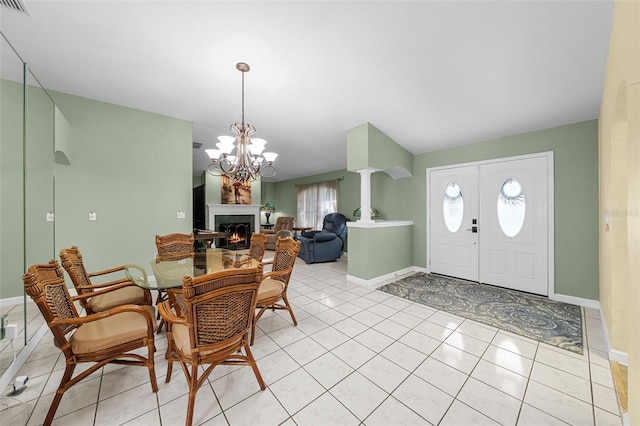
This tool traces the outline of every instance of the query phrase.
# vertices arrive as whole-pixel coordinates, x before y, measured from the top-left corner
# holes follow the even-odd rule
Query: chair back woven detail
[[[202,348],[242,336],[246,332],[251,316],[246,314],[251,311],[255,293],[255,289],[247,285],[243,292],[240,288],[235,288],[232,294],[225,290],[215,292],[222,294],[213,297],[208,300],[193,304],[193,310],[186,310],[193,313],[193,320],[196,339],[194,343],[194,347]]]
[[[301,243],[290,238],[279,238],[276,247],[276,251],[274,257],[272,271],[274,273],[271,278],[279,280],[288,285],[289,280],[295,261]],[[282,272],[282,274],[277,274],[274,272]]]
[[[89,274],[86,269],[83,262],[82,256],[77,246],[73,246],[69,249],[64,248],[60,250],[60,257],[62,261],[62,265],[69,275],[77,291],[81,294],[90,293],[94,291],[89,278]]]
[[[29,269],[29,273],[23,278],[25,286],[25,291],[35,302],[53,334],[56,346],[63,349],[68,348],[66,334],[77,327],[74,325],[60,326],[52,323],[56,318],[65,319],[74,318],[78,318],[79,316],[74,304],[72,303],[70,294],[67,288],[62,271],[57,261],[52,260],[46,265],[34,265]]]
[[[260,233],[253,233],[251,239],[249,251],[249,257],[250,257],[260,262],[262,261],[266,248],[267,242],[267,235]]]
[[[168,260],[179,260],[194,255],[194,243],[195,239],[193,233],[187,234],[175,233],[161,236],[156,234],[155,240],[157,251],[157,262]]]

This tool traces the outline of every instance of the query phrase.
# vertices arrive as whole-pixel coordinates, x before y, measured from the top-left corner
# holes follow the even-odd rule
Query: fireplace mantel
[[[209,228],[215,225],[215,216],[222,215],[254,215],[254,227],[253,232],[260,232],[261,229],[260,224],[260,213],[261,205],[226,204],[207,204],[208,214],[208,224]]]

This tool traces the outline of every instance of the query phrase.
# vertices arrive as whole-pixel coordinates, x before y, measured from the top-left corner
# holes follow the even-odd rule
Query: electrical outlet
[[[12,340],[17,338],[18,333],[18,329],[17,324],[8,324],[5,328],[5,337],[8,339]]]

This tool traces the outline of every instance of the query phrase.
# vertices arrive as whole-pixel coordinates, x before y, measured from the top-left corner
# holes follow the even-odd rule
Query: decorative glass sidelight
[[[462,225],[464,213],[464,201],[460,186],[456,182],[452,181],[446,185],[443,198],[443,215],[445,224],[448,230],[452,233],[454,233],[458,231]]]
[[[521,230],[523,226],[525,217],[525,195],[522,187],[519,181],[515,178],[508,178],[502,184],[499,191],[497,203],[497,207],[498,221],[502,230],[507,237],[515,237]]]

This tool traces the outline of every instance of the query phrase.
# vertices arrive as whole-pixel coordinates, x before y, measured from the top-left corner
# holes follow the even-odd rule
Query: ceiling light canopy
[[[217,176],[223,175],[240,182],[254,181],[262,177],[272,177],[276,175],[276,170],[272,165],[278,155],[273,152],[264,152],[267,141],[263,139],[250,137],[257,131],[254,126],[244,122],[244,73],[251,71],[248,64],[241,62],[236,64],[236,68],[242,73],[242,124],[235,123],[231,125],[230,129],[236,136],[218,136],[217,149],[207,149],[206,152],[213,162],[206,170],[211,174]]]

